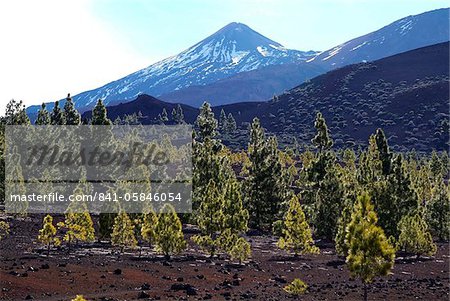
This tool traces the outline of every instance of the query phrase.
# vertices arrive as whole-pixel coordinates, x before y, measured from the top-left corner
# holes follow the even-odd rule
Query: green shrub
[[[306,283],[305,283],[301,280],[297,278],[296,278],[288,285],[284,287],[284,290],[288,293],[292,295],[300,295],[305,293],[308,287]]]

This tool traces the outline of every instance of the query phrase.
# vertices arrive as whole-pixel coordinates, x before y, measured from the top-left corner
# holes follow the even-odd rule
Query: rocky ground
[[[0,300],[69,300],[77,294],[82,294],[89,300],[276,300],[285,300],[294,299],[281,289],[295,278],[300,278],[309,285],[308,291],[297,300],[362,300],[362,286],[359,281],[350,279],[348,271],[343,260],[337,257],[332,245],[321,244],[321,255],[295,257],[277,249],[274,237],[250,236],[253,252],[252,260],[243,266],[218,258],[211,259],[203,255],[191,244],[187,251],[168,262],[147,248],[143,248],[141,258],[138,251],[127,252],[119,258],[109,244],[101,243],[75,248],[69,255],[66,250],[53,249],[48,259],[35,241],[40,225],[41,216],[22,220],[12,220],[11,236],[0,243],[0,254],[2,259],[0,265]],[[415,259],[409,258],[397,258],[392,275],[375,281],[369,289],[369,300],[449,300],[449,245],[441,242],[438,246],[438,253],[432,258]]]

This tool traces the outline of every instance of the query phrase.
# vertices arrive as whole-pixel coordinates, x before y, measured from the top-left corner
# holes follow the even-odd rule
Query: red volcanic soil
[[[0,265],[0,300],[70,300],[80,293],[88,300],[275,300],[290,300],[295,299],[283,291],[284,286],[295,278],[300,278],[309,285],[308,291],[296,300],[362,300],[362,286],[360,281],[351,279],[343,260],[337,257],[331,244],[321,246],[321,255],[295,257],[277,249],[275,237],[252,236],[248,238],[252,242],[253,255],[251,261],[244,266],[240,266],[222,258],[210,258],[200,253],[190,242],[188,251],[168,261],[144,247],[140,258],[138,250],[127,252],[119,259],[109,244],[100,243],[74,248],[69,256],[66,250],[52,249],[50,257],[46,257],[35,240],[40,226],[41,216],[22,220],[10,220],[12,233],[9,237],[0,243],[0,254],[2,258]],[[408,258],[398,258],[390,276],[376,279],[369,289],[369,300],[449,300],[449,247],[447,243],[439,243],[436,256],[419,260]]]

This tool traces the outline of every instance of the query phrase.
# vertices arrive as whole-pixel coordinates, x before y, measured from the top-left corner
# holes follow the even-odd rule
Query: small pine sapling
[[[0,241],[4,239],[8,236],[10,232],[10,228],[9,223],[8,223],[4,221],[0,221]]]
[[[119,246],[122,254],[126,247],[132,248],[136,247],[137,243],[135,236],[134,230],[135,226],[130,218],[126,212],[122,211],[116,217],[114,222],[113,231],[111,235],[111,239],[112,245]]]
[[[229,252],[230,256],[232,260],[238,260],[240,265],[241,264],[251,256],[251,247],[250,243],[246,241],[243,237],[241,237],[237,239]]]
[[[306,283],[305,283],[301,280],[297,278],[291,282],[291,283],[284,287],[284,291],[285,291],[290,294],[293,295],[297,296],[305,293],[308,287]]]
[[[54,225],[53,224],[53,217],[47,214],[44,218],[43,222],[43,226],[41,230],[39,230],[38,240],[47,246],[47,257],[49,257],[50,249],[51,245],[59,245],[60,243],[59,239],[55,236],[57,231]]]
[[[294,251],[296,257],[300,254],[315,254],[319,253],[319,249],[314,244],[310,228],[307,222],[299,201],[297,197],[293,196],[290,201],[288,210],[284,218],[284,226],[282,230],[283,235],[280,238],[277,244],[281,249],[286,249]]]
[[[165,255],[166,259],[170,259],[171,255],[180,253],[182,251],[186,248],[186,243],[182,230],[182,225],[180,220],[174,208],[170,204],[165,204],[161,210],[158,217],[158,221],[155,228],[156,237],[156,250],[161,253]]]

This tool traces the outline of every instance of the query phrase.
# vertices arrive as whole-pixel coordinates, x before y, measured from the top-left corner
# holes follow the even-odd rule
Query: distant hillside
[[[378,128],[383,128],[391,145],[398,150],[408,150],[429,151],[434,148],[439,150],[448,149],[449,129],[448,125],[449,113],[449,42],[414,50],[369,63],[362,63],[348,66],[329,72],[280,95],[267,102],[246,102],[213,107],[217,118],[221,108],[227,113],[232,113],[241,129],[246,130],[249,122],[255,117],[260,118],[263,126],[278,136],[283,143],[292,143],[294,136],[299,143],[309,144],[315,132],[313,125],[316,112],[321,110],[327,121],[336,147],[367,145],[368,137]],[[141,123],[146,124],[157,123],[159,115],[165,107],[169,115],[176,104],[167,103],[147,95],[142,95],[131,102],[108,107],[108,114],[111,119],[141,111],[144,117]],[[193,123],[198,113],[198,109],[187,105],[182,105],[186,122]],[[85,118],[90,116],[90,112],[83,114]]]
[[[149,94],[170,102],[199,106],[205,99],[217,105],[246,101],[262,101],[302,83],[307,80],[325,72],[346,65],[379,59],[410,50],[442,42],[449,41],[449,9],[445,8],[403,18],[376,31],[343,43],[323,52],[294,50],[285,48],[280,44],[256,32],[244,24],[238,23],[231,23],[210,36],[182,52],[96,89],[80,93],[72,97],[77,109],[83,112],[91,109],[100,97],[108,106],[133,100],[140,94]],[[27,107],[27,112],[34,121],[40,105]],[[53,102],[47,104],[47,109],[52,110]],[[63,98],[59,104],[65,104]]]
[[[208,85],[198,86],[193,86],[162,95],[159,98],[165,101],[174,102],[182,102],[198,108],[205,100],[215,106],[239,102],[254,101],[259,101],[269,99],[273,96],[282,93],[298,84],[324,73],[325,69],[314,64],[301,63],[270,66],[255,70],[246,72],[242,72],[229,78],[223,79]]]
[[[321,65],[329,70],[351,64],[375,60],[418,48],[449,41],[449,8],[443,8],[416,15],[406,17],[396,21],[376,31],[343,43],[321,53],[317,56],[309,61]]]
[[[126,115],[131,115],[135,113],[141,112],[143,116],[140,122],[143,124],[155,124],[159,123],[159,116],[165,107],[168,114],[169,119],[171,119],[171,113],[173,109],[177,107],[178,104],[164,102],[151,96],[143,94],[139,96],[133,101],[107,107],[107,112],[108,116],[111,120],[115,120],[118,117],[123,117]],[[184,117],[186,122],[193,123],[198,115],[198,109],[182,104],[180,104],[183,110]],[[83,119],[90,119],[92,115],[92,111],[87,111],[82,116]]]
[[[373,62],[351,65],[326,73],[279,96],[276,100],[265,103],[233,104],[216,108],[233,113],[238,123],[249,122],[254,116],[258,116],[264,126],[286,140],[296,137],[300,143],[308,143],[314,134],[313,124],[316,111],[321,111],[326,118],[336,146],[352,146],[356,144],[366,145],[369,135],[379,128],[383,128],[391,144],[402,150],[412,149],[427,151],[433,148],[441,150],[448,149],[449,131],[449,43],[447,42],[403,53]]]

